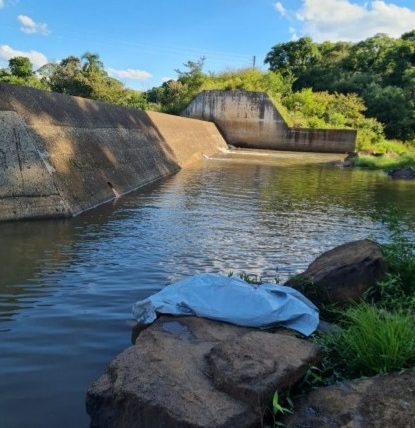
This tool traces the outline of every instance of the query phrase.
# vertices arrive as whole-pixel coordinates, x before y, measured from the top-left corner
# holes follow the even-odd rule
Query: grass
[[[415,141],[403,142],[404,141],[383,139],[375,143],[367,140],[362,142],[358,142],[358,146],[357,148],[359,152],[368,152],[386,155],[397,155],[399,156],[412,151],[413,153],[415,150]]]
[[[409,152],[404,154],[392,156],[385,155],[379,156],[362,155],[357,158],[354,162],[354,166],[371,169],[391,170],[396,168],[411,167],[415,168],[415,152]]]
[[[393,313],[370,304],[361,304],[345,311],[344,330],[339,334],[332,334],[323,338],[323,345],[330,356],[338,361],[337,365],[341,365],[341,369],[349,377],[369,376],[397,371],[415,364],[415,320],[412,314],[405,312],[399,312]]]
[[[388,170],[405,167],[415,167],[415,140],[404,142],[396,140],[389,140],[383,139],[383,140],[375,143],[371,142],[366,142],[358,144],[359,157],[355,159],[354,166],[371,169],[377,169]],[[366,154],[364,153],[376,153],[376,155]]]
[[[390,211],[383,220],[389,228],[390,234],[390,242],[381,246],[385,258],[387,273],[386,278],[378,284],[378,288],[367,294],[361,302],[352,304],[347,307],[329,307],[325,309],[329,317],[344,328],[340,334],[331,334],[316,337],[316,341],[322,346],[325,357],[323,365],[327,368],[326,372],[330,375],[337,372],[343,377],[350,378],[361,376],[368,376],[396,371],[415,365],[415,244],[409,240],[396,212]]]

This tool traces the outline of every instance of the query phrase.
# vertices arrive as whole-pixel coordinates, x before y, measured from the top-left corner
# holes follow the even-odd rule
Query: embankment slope
[[[183,118],[157,113],[150,113],[86,99],[0,83],[0,220],[13,220],[26,218],[69,217],[110,200],[117,194],[123,194],[175,173],[195,161],[226,149],[226,144],[214,124],[192,119]]]

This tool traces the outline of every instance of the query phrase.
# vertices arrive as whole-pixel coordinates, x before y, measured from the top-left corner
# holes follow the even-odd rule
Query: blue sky
[[[184,62],[206,56],[206,71],[220,71],[225,69],[249,66],[255,54],[258,65],[262,66],[265,55],[273,45],[310,34],[315,40],[359,40],[383,31],[397,38],[401,33],[415,28],[415,0],[376,1],[348,0],[138,0],[99,1],[95,0],[0,0],[0,66],[6,66],[8,58],[21,54],[29,56],[37,67],[46,62],[57,61],[71,54],[79,56],[87,50],[99,53],[108,71],[127,85],[139,89],[144,89],[160,84],[163,78],[175,78],[174,68],[182,68]]]

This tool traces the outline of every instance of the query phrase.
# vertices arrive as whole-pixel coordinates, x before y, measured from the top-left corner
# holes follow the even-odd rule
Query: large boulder
[[[334,303],[343,303],[350,300],[356,300],[362,297],[363,293],[372,287],[376,288],[377,282],[385,278],[385,262],[379,245],[369,240],[359,240],[342,245],[324,253],[308,266],[306,271],[288,280],[286,284],[299,290],[318,306]]]
[[[382,376],[315,389],[306,397],[295,404],[295,413],[284,421],[286,428],[317,428],[376,427],[413,428],[415,424],[415,372],[407,372],[407,373]]]
[[[301,378],[309,367],[319,361],[319,349],[314,344],[284,333],[270,333],[194,317],[181,317],[175,318],[163,316],[147,329],[141,332],[135,344],[116,357],[105,372],[90,388],[87,394],[87,410],[91,417],[91,427],[126,427],[155,428],[160,427],[179,428],[254,427],[259,425],[265,407],[270,404],[273,393],[277,390],[281,391]]]

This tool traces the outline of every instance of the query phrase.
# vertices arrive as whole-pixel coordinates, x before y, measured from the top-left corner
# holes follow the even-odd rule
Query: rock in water
[[[356,300],[362,297],[363,293],[372,287],[376,287],[377,283],[385,277],[385,262],[379,245],[369,240],[359,240],[342,245],[324,253],[311,263],[305,272],[288,280],[286,284],[300,291],[318,306],[323,304],[338,303],[343,303],[349,300]]]
[[[122,428],[153,428],[158,427],[181,428],[256,427],[260,423],[264,407],[269,405],[276,389],[280,391],[299,380],[306,372],[308,368],[319,360],[319,349],[312,343],[282,333],[270,333],[194,317],[162,317],[139,335],[135,345],[126,350],[113,360],[105,373],[90,388],[87,395],[87,410],[91,417],[91,427]]]
[[[322,428],[335,427],[339,428],[354,427],[378,427],[411,428],[415,426],[415,372],[400,374],[393,374],[382,376],[315,389],[295,406],[295,413],[284,421],[286,428]]]
[[[411,167],[403,167],[405,168],[400,168],[394,169],[388,172],[388,174],[391,178],[396,179],[410,180],[415,179],[415,169]]]

